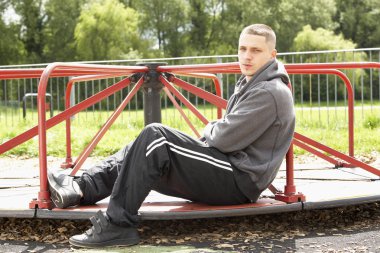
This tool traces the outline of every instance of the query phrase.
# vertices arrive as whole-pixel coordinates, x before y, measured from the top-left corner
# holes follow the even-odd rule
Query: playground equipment
[[[29,97],[36,97],[39,95],[36,93],[26,93],[23,97],[22,101],[23,115],[24,120],[26,117],[26,99]],[[46,93],[46,97],[50,98],[49,111],[50,109],[50,117],[53,117],[53,110],[52,95],[48,93]]]
[[[42,69],[14,69],[0,70],[0,79],[39,78],[37,101],[38,109],[38,125],[5,142],[0,145],[0,155],[38,135],[39,145],[39,187],[33,199],[19,201],[22,205],[15,209],[7,208],[6,201],[1,200],[0,216],[22,217],[26,216],[52,218],[87,218],[99,209],[106,209],[107,200],[94,206],[83,206],[64,209],[54,208],[50,199],[47,180],[47,130],[61,122],[66,121],[66,157],[61,167],[67,169],[72,168],[70,175],[75,175],[101,139],[139,89],[144,90],[144,108],[145,124],[161,121],[160,94],[162,89],[167,95],[196,136],[201,136],[174,97],[179,100],[204,124],[208,124],[208,119],[185,97],[178,91],[177,86],[209,102],[218,108],[217,113],[218,118],[222,117],[222,109],[226,109],[227,101],[221,97],[221,89],[219,81],[215,74],[222,73],[240,73],[239,64],[231,63],[168,66],[162,63],[142,63],[137,66],[118,66],[85,64],[53,63]],[[380,68],[379,62],[361,63],[285,64],[288,74],[324,74],[335,75],[343,80],[347,90],[348,102],[348,154],[342,153],[299,133],[295,133],[293,142],[286,156],[286,181],[276,180],[269,188],[269,197],[263,197],[256,203],[232,206],[209,206],[184,200],[167,198],[162,195],[154,194],[147,199],[140,210],[140,214],[143,219],[173,219],[196,218],[243,215],[290,211],[380,201],[380,170],[355,158],[354,145],[354,108],[353,91],[350,81],[340,69],[365,68]],[[79,112],[132,84],[134,82],[134,86],[80,155],[73,161],[71,149],[71,131],[70,118]],[[294,174],[293,144],[333,164],[333,168],[343,168],[348,172],[355,169],[356,175],[372,179],[370,181],[348,182],[344,185],[338,180],[328,188],[312,183],[296,186]],[[66,87],[66,110],[46,120],[46,88],[50,77],[72,76]],[[72,87],[82,81],[103,79],[123,76],[121,81],[70,107],[70,94]],[[211,93],[182,80],[181,75],[214,80],[216,94]],[[279,183],[284,183],[283,191],[274,186]]]

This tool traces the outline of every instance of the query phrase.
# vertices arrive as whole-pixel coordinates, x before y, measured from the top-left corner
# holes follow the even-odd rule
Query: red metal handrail
[[[98,80],[103,79],[117,77],[123,76],[125,75],[116,76],[108,74],[103,74],[105,75],[88,75],[76,77],[70,79],[66,86],[65,101],[65,107],[66,111],[70,106],[70,102],[71,92],[74,85],[75,84],[82,81]],[[69,168],[73,166],[71,154],[71,118],[67,118],[66,121],[66,158],[65,162],[60,166],[63,168]]]
[[[193,132],[198,138],[201,137],[201,136],[197,130],[189,119],[184,112],[182,108],[177,102],[174,97],[171,93],[167,87],[162,88],[172,102],[173,104],[177,109],[180,113],[182,117],[183,117],[185,121],[189,126]]]
[[[349,122],[348,122],[349,144],[349,154],[350,156],[354,156],[354,102],[353,91],[350,80],[348,78],[344,73],[338,70],[334,69],[289,69],[288,72],[290,74],[331,74],[336,75],[342,79],[345,85],[347,90],[348,102],[348,118]]]
[[[205,64],[183,65],[160,66],[156,70],[160,72],[183,73],[236,73],[241,73],[239,65],[239,63],[235,62],[237,63],[225,63]]]
[[[119,74],[127,75],[135,73],[141,73],[147,71],[147,67],[143,66],[119,66],[107,65],[85,64],[80,64],[58,63],[53,63],[57,65],[57,66],[54,70],[48,77],[63,77],[85,75],[92,75],[101,73],[106,71],[109,74],[121,75]],[[0,69],[0,79],[9,79],[32,78],[40,78],[46,68],[35,68],[33,69]]]
[[[41,208],[49,208],[50,204],[46,173],[47,168],[46,155],[46,130],[64,120],[68,120],[74,114],[92,105],[128,85],[130,80],[123,80],[81,102],[50,119],[46,121],[45,108],[45,99],[47,82],[50,77],[79,75],[78,80],[85,75],[91,75],[92,80],[101,76],[117,76],[145,72],[149,69],[144,66],[135,67],[85,64],[74,64],[54,63],[43,69],[14,69],[0,70],[0,79],[26,78],[31,77],[37,78],[41,75],[38,91],[38,119],[39,125],[7,142],[0,145],[0,154],[36,135],[38,129],[39,139],[40,181],[40,191],[38,195],[38,199],[31,202],[29,207],[33,208],[37,205]],[[285,64],[289,74],[333,74],[339,76],[345,83],[348,93],[349,119],[349,156],[328,147],[302,135],[295,133],[293,143],[337,165],[348,166],[352,165],[360,167],[376,175],[380,175],[380,170],[359,161],[353,158],[354,150],[353,119],[354,115],[353,106],[353,91],[349,80],[346,75],[335,69],[366,68],[380,68],[380,63],[372,62],[368,63],[331,63],[309,64]],[[203,90],[169,74],[169,81],[162,75],[158,78],[165,85],[164,91],[168,93],[169,98],[173,100],[170,91],[181,100],[203,123],[207,124],[208,120],[180,93],[173,86],[170,81],[179,86],[201,97],[214,104],[219,108],[225,108],[226,102],[223,98]],[[159,66],[156,71],[175,73],[179,75],[192,75],[198,77],[207,78],[204,72],[213,73],[240,73],[239,63],[223,63],[221,64],[208,64],[173,66]],[[300,201],[302,194],[296,194],[294,182],[293,167],[288,165],[293,163],[292,144],[287,155],[287,182],[284,193],[278,199],[288,202]],[[80,165],[116,118],[134,94],[130,93],[94,138],[92,143],[84,150],[77,165]],[[319,149],[343,160],[349,163],[340,163],[312,147]],[[141,78],[133,91],[137,90],[143,82]],[[178,108],[178,103],[172,103]],[[77,172],[75,167],[72,173]]]
[[[101,139],[121,113],[129,102],[137,92],[140,88],[142,85],[144,80],[142,76],[137,82],[136,84],[114,112],[105,123],[103,126],[94,137],[92,140],[84,150],[78,157],[74,165],[73,172],[72,170],[71,175],[75,175],[76,173],[80,168]]]
[[[185,72],[198,73],[241,73],[238,62],[233,62],[231,63],[223,63],[191,65],[182,65],[162,66],[158,66],[157,70],[162,72],[181,73]],[[366,68],[380,68],[380,62],[344,62],[342,63],[312,63],[290,64],[284,64],[286,69],[286,70],[293,69],[343,69]]]
[[[285,64],[285,68],[288,70],[293,69],[351,69],[362,68],[360,69],[367,68],[380,68],[380,63],[378,62],[345,62],[341,63],[312,63],[292,64]]]
[[[217,76],[213,74],[203,73],[177,73],[177,75],[181,76],[194,77],[201,78],[210,79],[213,81],[215,88],[215,92],[218,97],[222,98],[223,96],[220,82]],[[224,115],[222,115],[222,110],[218,105],[217,108],[217,117],[220,118]],[[169,81],[171,81],[170,79],[169,77]]]
[[[212,104],[213,104],[218,107],[216,108],[221,108],[226,109],[227,105],[227,100],[226,100],[219,96],[215,95],[210,92],[204,90],[191,84],[173,76],[169,76],[168,80],[171,82],[187,91],[188,91],[201,98],[206,100]]]
[[[207,118],[191,103],[176,89],[173,86],[166,78],[161,75],[159,77],[159,81],[171,92],[179,99],[181,100],[181,102],[185,104],[185,106],[189,108],[204,124],[207,124],[208,122]]]
[[[46,121],[46,128],[48,129],[56,125],[79,112],[93,105],[103,99],[110,96],[115,92],[119,91],[128,86],[128,78],[121,81],[88,98],[83,101],[56,115]],[[38,135],[38,124],[30,129],[19,135],[5,142],[0,145],[0,154],[1,154],[25,142]]]
[[[34,200],[30,203],[30,207],[33,208],[36,206],[43,208],[51,208],[51,204],[50,195],[48,190],[47,173],[47,165],[46,128],[46,119],[45,110],[46,104],[45,99],[46,93],[46,89],[48,82],[49,77],[53,74],[55,70],[69,70],[73,69],[86,70],[90,70],[95,72],[99,74],[115,74],[119,75],[123,71],[127,73],[144,72],[149,69],[146,67],[134,67],[130,71],[128,67],[115,66],[115,67],[106,65],[99,67],[99,65],[87,64],[54,63],[47,66],[42,73],[38,87],[38,95],[37,99],[38,109],[38,124],[39,146],[39,154],[40,176],[40,190],[38,194],[38,199]]]

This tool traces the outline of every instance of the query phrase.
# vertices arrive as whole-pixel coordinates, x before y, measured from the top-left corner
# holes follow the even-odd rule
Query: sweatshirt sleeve
[[[213,146],[221,151],[226,153],[241,150],[247,147],[263,134],[273,123],[277,116],[276,106],[274,98],[270,92],[264,89],[257,89],[243,96],[225,117],[215,122],[209,123],[204,130],[204,136],[209,146]]]

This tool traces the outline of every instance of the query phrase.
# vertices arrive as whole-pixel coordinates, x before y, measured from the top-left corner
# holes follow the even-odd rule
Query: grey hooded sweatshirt
[[[240,78],[235,87],[235,91],[229,100],[224,118],[209,123],[204,130],[204,136],[208,145],[228,154],[230,161],[235,168],[234,173],[238,185],[245,195],[253,202],[257,200],[263,190],[267,188],[274,179],[289,148],[292,140],[295,124],[295,116],[291,91],[288,87],[289,78],[283,64],[273,59],[256,72],[254,76],[247,83],[244,75]]]

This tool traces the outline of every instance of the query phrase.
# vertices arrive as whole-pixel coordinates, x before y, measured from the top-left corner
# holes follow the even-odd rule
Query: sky
[[[5,23],[8,24],[12,22],[16,22],[20,20],[20,19],[19,15],[16,14],[13,8],[7,8],[5,12],[4,11],[4,16],[2,17]]]

